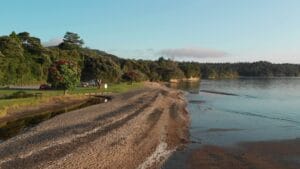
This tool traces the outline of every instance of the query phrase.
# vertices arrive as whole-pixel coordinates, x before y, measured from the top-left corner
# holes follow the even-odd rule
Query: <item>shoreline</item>
[[[196,91],[202,91],[201,96],[197,93],[191,93],[188,98],[190,103],[190,115],[193,121],[191,128],[191,141],[184,150],[175,152],[168,160],[162,169],[190,169],[207,168],[230,169],[298,169],[300,165],[300,136],[297,131],[299,125],[294,123],[290,124],[291,121],[285,121],[289,116],[284,116],[278,120],[278,117],[269,115],[268,118],[260,117],[264,115],[250,116],[246,113],[242,114],[229,114],[221,109],[227,110],[226,108],[234,110],[244,112],[253,112],[253,109],[246,110],[248,106],[243,106],[243,109],[235,109],[235,106],[241,106],[245,104],[235,105],[230,103],[237,102],[238,98],[244,96],[245,102],[252,102],[248,105],[257,105],[253,102],[254,98],[247,95],[243,95],[238,92],[234,93],[226,92],[229,91],[236,91],[231,88],[226,88],[222,91],[223,86],[227,86],[227,82],[221,85],[216,87],[208,83],[202,88]],[[297,115],[290,119],[297,121]],[[270,109],[269,113],[278,113]],[[243,125],[243,119],[249,121]],[[294,110],[292,106],[291,109],[285,109],[293,112]],[[256,99],[262,98],[258,93]],[[211,100],[218,100],[222,100],[219,102],[214,102]],[[280,135],[284,130],[286,134]],[[251,128],[253,123],[256,127]],[[192,88],[187,88],[188,92]],[[209,100],[209,104],[204,104]],[[179,87],[185,87],[185,84]],[[286,128],[286,126],[294,128]]]
[[[116,95],[113,100],[107,103],[92,106],[62,114],[41,123],[37,126],[24,133],[6,141],[0,144],[0,168],[7,168],[75,168],[122,168],[126,169],[139,168],[159,168],[174,150],[188,142],[188,138],[189,116],[186,110],[187,103],[181,91],[168,88],[156,83],[147,83],[144,88]]]

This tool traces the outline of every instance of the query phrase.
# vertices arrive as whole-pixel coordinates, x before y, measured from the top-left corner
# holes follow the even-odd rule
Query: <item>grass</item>
[[[0,96],[7,96],[20,91],[23,91],[30,94],[41,93],[42,93],[43,96],[53,96],[62,95],[65,93],[61,90],[46,90],[30,89],[0,89]]]
[[[61,90],[39,90],[22,89],[18,90],[12,89],[0,89],[0,97],[7,96],[11,95],[19,91],[23,91],[27,93],[33,94],[38,93],[42,93],[42,97],[41,98],[31,97],[27,98],[9,99],[0,99],[0,117],[6,115],[9,108],[18,108],[24,106],[37,105],[42,102],[48,102],[51,97],[58,96],[63,96],[64,92]],[[143,85],[143,83],[133,83],[132,85],[125,83],[120,83],[116,84],[109,84],[107,89],[102,89],[104,88],[99,89],[95,87],[79,87],[74,90],[68,92],[69,95],[75,95],[73,96],[89,93],[121,93],[134,89],[141,88]]]
[[[9,108],[13,108],[15,109],[22,106],[35,105],[42,101],[42,99],[30,98],[21,98],[17,99],[1,99],[0,102],[0,117],[6,115],[7,111]]]

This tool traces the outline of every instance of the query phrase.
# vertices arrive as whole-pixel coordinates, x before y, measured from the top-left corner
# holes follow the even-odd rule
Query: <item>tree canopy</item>
[[[66,32],[65,36],[64,34],[63,42],[58,46],[62,49],[76,49],[81,48],[84,43],[83,39],[81,39],[79,35],[76,33],[70,32]]]
[[[0,36],[0,85],[7,85],[16,84],[20,85],[46,83],[48,76],[48,70],[60,60],[63,60],[74,63],[81,72],[80,81],[86,81],[99,79],[105,82],[134,81],[146,80],[155,81],[168,81],[172,79],[178,79],[196,77],[211,79],[234,78],[242,76],[258,76],[262,77],[279,76],[300,76],[300,65],[294,64],[274,64],[264,61],[249,63],[214,63],[180,62],[173,61],[162,57],[155,61],[145,60],[125,59],[99,50],[83,47],[84,42],[77,33],[67,32],[64,37],[63,42],[57,46],[45,47],[41,44],[41,40],[27,32],[21,32],[19,33],[13,32],[9,35]]]

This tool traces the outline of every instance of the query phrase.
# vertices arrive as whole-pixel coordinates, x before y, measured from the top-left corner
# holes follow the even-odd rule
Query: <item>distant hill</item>
[[[70,60],[75,62],[80,66],[81,72],[81,80],[86,81],[94,79],[100,79],[107,82],[113,82],[133,80],[136,81],[148,80],[155,81],[168,81],[171,79],[180,79],[194,77],[198,77],[211,79],[234,78],[241,76],[258,76],[262,77],[279,76],[299,76],[300,69],[300,65],[292,64],[273,64],[268,62],[240,63],[231,64],[227,63],[214,64],[208,63],[204,64],[195,62],[175,62],[168,59],[160,58],[156,61],[142,60],[124,59],[97,49],[91,49],[83,47],[83,41],[77,33],[67,32],[62,43],[56,46],[49,47],[45,47],[41,44],[41,40],[37,37],[33,37],[27,32],[17,33],[13,32],[9,35],[0,36],[0,85],[18,84],[19,85],[46,83],[48,75],[48,69],[52,63],[58,60]]]

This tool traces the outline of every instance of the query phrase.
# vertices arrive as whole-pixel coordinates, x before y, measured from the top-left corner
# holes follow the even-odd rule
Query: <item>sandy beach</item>
[[[91,106],[86,108],[62,114],[42,123],[23,134],[19,135],[0,144],[0,168],[23,168],[49,168],[57,169],[60,168],[118,168],[129,169],[138,168],[142,169],[151,168],[159,168],[169,155],[188,140],[188,128],[189,120],[183,93],[179,91],[166,88],[154,83],[148,83],[144,88],[117,95],[108,103]]]

